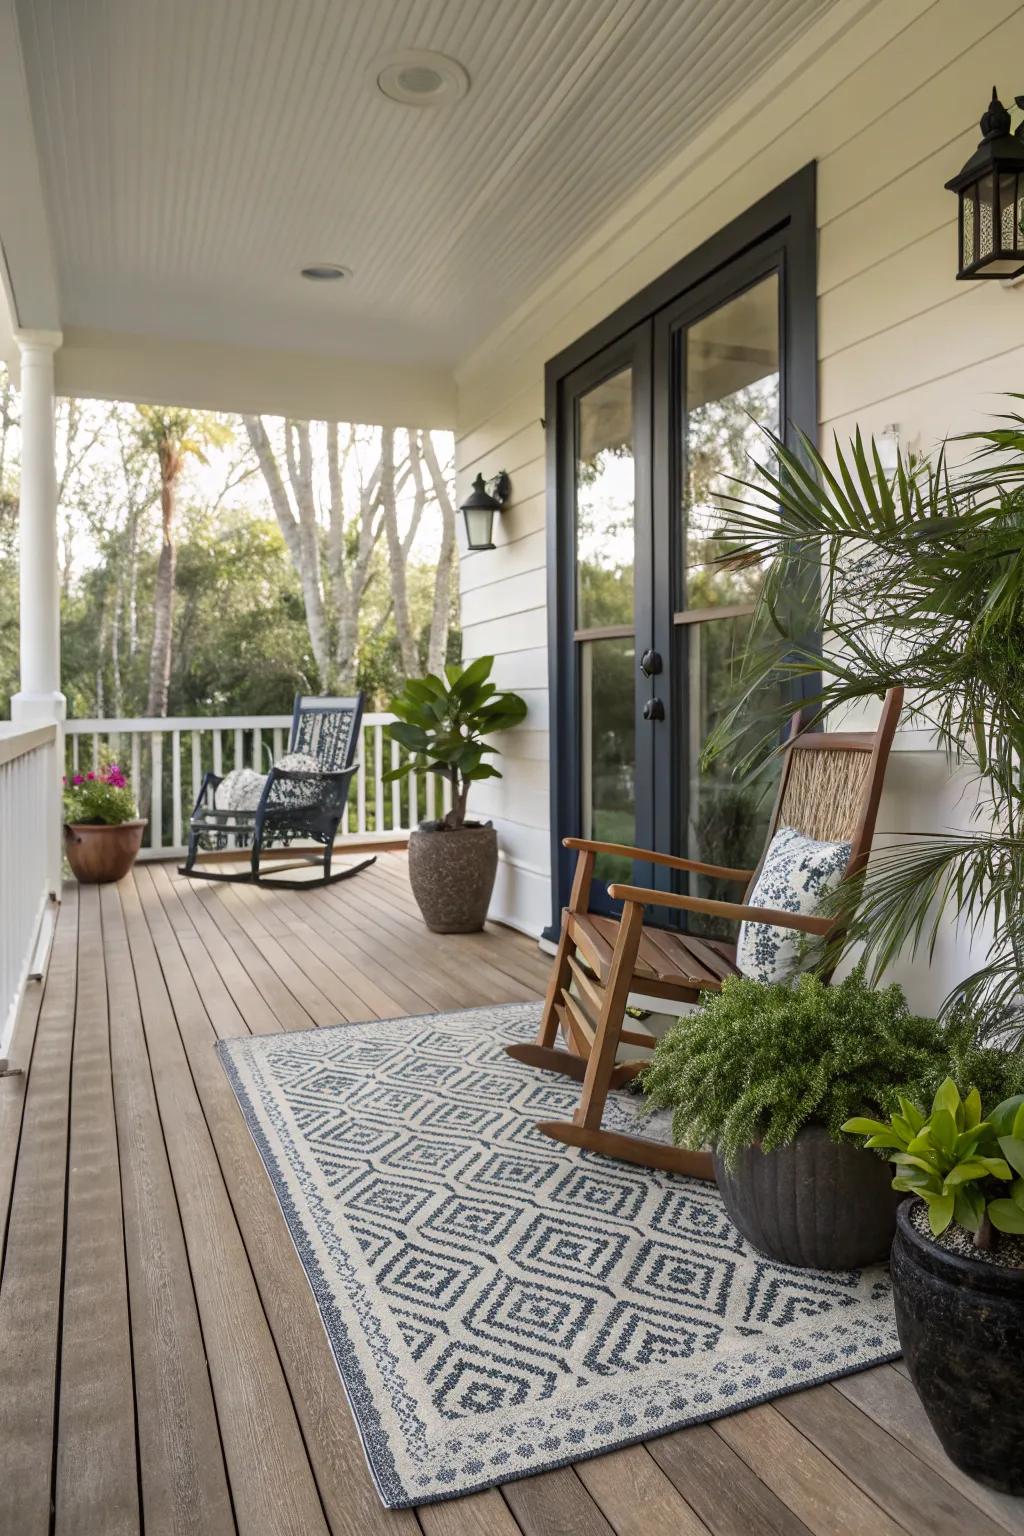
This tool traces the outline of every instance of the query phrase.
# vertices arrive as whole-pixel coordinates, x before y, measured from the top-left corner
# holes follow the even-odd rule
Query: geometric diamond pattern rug
[[[217,1048],[273,1185],[321,1314],[380,1497],[389,1508],[444,1499],[591,1456],[899,1356],[886,1268],[825,1274],[774,1264],[751,1249],[731,1226],[714,1185],[619,1163],[555,1143],[534,1130],[536,1119],[570,1117],[579,1085],[511,1061],[501,1046],[535,1034],[539,1004],[515,1005],[223,1041]],[[637,1112],[637,1099],[620,1093],[608,1105],[605,1124],[628,1129]]]

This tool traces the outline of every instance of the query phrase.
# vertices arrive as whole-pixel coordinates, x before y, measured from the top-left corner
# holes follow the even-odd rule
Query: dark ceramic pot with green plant
[[[866,1147],[884,1149],[897,1170],[892,1188],[910,1197],[900,1207],[891,1265],[897,1328],[909,1372],[934,1429],[951,1460],[970,1476],[1008,1494],[1024,1493],[1024,1093],[1012,1095],[983,1116],[981,1095],[975,1086],[963,1098],[950,1078],[937,1091],[928,1117],[908,1098],[886,1123],[855,1117],[843,1129],[866,1137]],[[1020,1070],[1019,1058],[1007,1057],[1007,1078]]]
[[[669,1030],[656,1049],[641,1084],[649,1109],[671,1110],[673,1141],[691,1149],[712,1146],[717,1181],[730,1220],[753,1246],[777,1262],[816,1269],[847,1270],[885,1259],[893,1239],[898,1202],[883,1161],[842,1130],[852,1114],[884,1114],[898,1105],[897,1090],[904,1085],[935,1085],[950,1059],[946,1031],[934,1020],[912,1015],[898,985],[872,991],[858,969],[843,981],[828,987],[812,974],[800,977],[793,986],[735,977]]]
[[[113,760],[88,773],[75,773],[70,780],[64,779],[63,802],[65,853],[73,873],[81,884],[111,883],[122,878],[131,868],[139,851],[146,820],[138,816],[137,806],[121,767]]]
[[[469,789],[474,782],[503,776],[485,757],[498,752],[488,738],[520,723],[528,713],[525,702],[513,693],[501,691],[489,680],[494,657],[484,656],[465,666],[448,664],[444,679],[431,674],[421,679],[409,679],[390,707],[398,719],[387,727],[390,736],[411,754],[412,760],[382,774],[386,783],[407,776],[411,767],[437,774],[449,787],[451,806],[438,820],[422,821],[409,837],[409,870],[412,889],[428,929],[442,933],[477,931],[484,926],[496,875],[498,858],[497,834],[492,824],[467,819]]]

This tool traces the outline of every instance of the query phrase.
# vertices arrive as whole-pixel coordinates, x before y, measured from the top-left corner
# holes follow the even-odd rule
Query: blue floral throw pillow
[[[846,869],[851,851],[850,842],[817,841],[785,825],[774,835],[759,876],[746,904],[808,915],[817,914],[826,895],[838,885]],[[740,924],[735,964],[742,975],[766,983],[787,981],[808,967],[808,951],[817,941],[796,930],[748,921]]]

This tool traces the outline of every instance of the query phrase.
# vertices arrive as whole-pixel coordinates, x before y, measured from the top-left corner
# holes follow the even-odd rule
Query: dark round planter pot
[[[66,856],[74,874],[81,884],[111,883],[120,879],[130,870],[140,849],[143,830],[147,824],[146,819],[138,819],[116,825],[66,824],[64,830],[64,843]]]
[[[1024,1374],[1024,1271],[950,1253],[918,1232],[909,1217],[916,1200],[908,1199],[900,1207],[891,1263],[896,1319],[900,1341],[912,1380],[946,1454],[965,1474],[1010,1495],[1024,1495],[1024,1402],[1020,1393]]]
[[[409,870],[411,886],[427,927],[438,934],[478,931],[484,926],[497,869],[497,835],[493,825],[466,826],[457,830],[439,830],[432,824],[424,824],[411,833],[409,843]]]
[[[892,1169],[872,1152],[849,1143],[835,1144],[821,1126],[806,1126],[787,1146],[765,1153],[756,1145],[742,1151],[733,1169],[728,1170],[717,1153],[713,1156],[716,1178],[729,1217],[745,1239],[769,1258],[788,1265],[827,1270],[855,1269],[885,1259],[892,1243],[899,1197],[891,1188]]]

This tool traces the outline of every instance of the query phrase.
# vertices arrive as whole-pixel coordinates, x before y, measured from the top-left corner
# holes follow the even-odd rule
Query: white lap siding
[[[530,704],[527,722],[501,742],[506,779],[479,786],[474,803],[498,825],[503,852],[493,915],[537,934],[549,919],[549,850],[545,498],[543,363],[806,163],[817,160],[820,440],[898,423],[904,443],[926,451],[944,434],[979,423],[1024,376],[1024,287],[956,282],[956,203],[943,186],[979,140],[977,122],[994,82],[1012,99],[1014,60],[1024,57],[1024,6],[1015,0],[893,0],[877,5],[842,1],[762,78],[739,82],[735,106],[615,210],[458,369],[457,465],[460,496],[477,472],[510,471],[513,503],[496,522],[495,551],[463,555],[461,570],[465,654],[495,653],[499,681],[522,692]],[[951,813],[942,766],[910,757],[894,768],[879,820],[886,834],[917,830],[922,816],[948,826]],[[963,960],[952,940],[928,979],[911,978],[921,1007],[935,1000]]]

